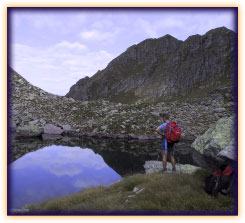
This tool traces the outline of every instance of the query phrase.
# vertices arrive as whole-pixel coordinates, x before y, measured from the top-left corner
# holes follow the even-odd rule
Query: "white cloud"
[[[59,177],[64,176],[68,176],[73,177],[73,176],[81,174],[83,171],[81,167],[82,166],[78,167],[77,165],[75,166],[71,164],[70,165],[59,163],[52,163],[52,164],[40,167],[47,170],[49,170],[47,171]],[[49,159],[48,161],[50,161]],[[46,163],[47,165],[47,162]]]
[[[45,48],[39,48],[21,44],[13,44],[12,49],[11,66],[21,75],[25,78],[32,84],[39,87],[48,92],[61,95],[65,95],[69,91],[70,87],[80,79],[86,76],[92,76],[99,70],[104,69],[107,65],[115,56],[105,50],[94,51],[90,51],[87,46],[78,42],[61,41],[53,46]]]
[[[61,25],[60,21],[56,19],[54,18],[56,17],[50,16],[35,15],[30,17],[33,17],[28,21],[31,21],[34,27],[38,29],[40,29],[50,27],[56,27]]]
[[[149,37],[147,38],[154,38],[159,37],[156,29],[153,24],[150,23],[150,22],[143,19],[138,19],[136,22],[137,26],[142,29],[144,33]]]
[[[98,32],[95,30],[92,30],[88,31],[84,31],[80,33],[80,35],[83,39],[87,39],[96,38],[98,37]]]
[[[72,43],[67,41],[63,41],[58,43],[54,46],[57,48],[60,48],[65,49],[63,48],[73,49],[86,50],[87,48],[86,46],[78,42],[72,42]]]
[[[70,147],[60,146],[60,148],[53,148],[53,146],[50,146],[43,149],[27,154],[20,159],[11,164],[11,169],[23,169],[33,167],[35,166],[39,168],[47,170],[50,173],[54,174],[59,177],[67,175],[71,177],[80,174],[87,169],[94,169],[94,171],[98,171],[107,167],[103,159],[100,155],[96,154],[90,149],[82,149],[78,147]]]
[[[122,32],[122,29],[120,28],[111,27],[110,30],[110,31],[101,30],[97,29],[93,29],[87,30],[80,32],[79,36],[83,39],[86,40],[93,40],[102,41],[106,40],[111,41],[118,35]]]
[[[91,26],[95,29],[106,29],[104,28],[109,29],[113,29],[113,28],[115,25],[113,21],[111,20],[113,19],[101,19],[99,20],[98,20],[94,22],[93,22]]]
[[[168,17],[164,19],[156,22],[153,26],[157,29],[174,28],[184,28],[185,26],[184,20],[180,18],[176,17]]]

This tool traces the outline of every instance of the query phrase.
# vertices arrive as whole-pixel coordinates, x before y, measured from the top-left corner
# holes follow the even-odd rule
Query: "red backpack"
[[[177,122],[169,122],[166,127],[166,138],[169,143],[176,143],[180,141],[181,141],[181,136],[182,128],[175,123]]]

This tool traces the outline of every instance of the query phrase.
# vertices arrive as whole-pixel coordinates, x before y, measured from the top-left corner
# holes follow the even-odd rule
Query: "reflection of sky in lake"
[[[19,208],[28,203],[33,203],[43,201],[52,198],[62,196],[80,191],[85,188],[93,186],[108,185],[122,178],[112,169],[106,164],[101,156],[95,153],[90,149],[83,149],[76,147],[57,146],[53,145],[27,154],[14,162],[10,166],[10,194],[11,200],[10,208]]]

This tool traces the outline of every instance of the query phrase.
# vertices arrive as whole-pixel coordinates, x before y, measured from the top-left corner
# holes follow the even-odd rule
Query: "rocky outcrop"
[[[149,174],[157,172],[161,172],[163,169],[163,165],[161,161],[146,161],[144,165],[146,175],[147,174]],[[196,172],[196,171],[202,169],[199,167],[188,164],[176,164],[176,173],[188,174],[192,174]],[[172,167],[171,163],[167,162],[167,173],[172,173]]]
[[[237,134],[235,130],[237,129],[234,124],[234,117],[231,117],[227,118],[221,118],[207,130],[203,135],[199,137],[193,142],[192,147],[200,153],[209,158],[213,160],[218,160],[221,158],[226,158],[232,160],[236,160],[236,154],[235,135]]]
[[[104,70],[98,71],[92,78],[86,77],[80,80],[74,85],[70,89],[66,96],[80,100],[92,100],[103,99],[116,102],[129,103],[134,102],[140,99],[164,101],[178,97],[178,99],[185,97],[199,95],[204,97],[214,89],[232,86],[234,47],[235,33],[224,27],[211,30],[202,36],[198,35],[191,36],[183,42],[169,35],[166,35],[158,39],[148,39],[136,45],[129,47],[126,51],[110,62]],[[224,109],[220,107],[216,112],[220,112]]]

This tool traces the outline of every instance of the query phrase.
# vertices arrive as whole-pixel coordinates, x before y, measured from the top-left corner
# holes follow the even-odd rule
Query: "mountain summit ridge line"
[[[179,40],[168,34],[157,39],[147,39],[135,45],[130,46],[127,50],[110,62],[104,70],[100,70],[91,77],[86,77],[81,79],[69,89],[71,90],[65,96],[80,100],[90,100],[105,99],[111,101],[126,103],[134,102],[141,99],[146,100],[152,100],[165,101],[176,97],[180,98],[189,96],[203,90],[207,93],[212,91],[220,87],[232,86],[232,78],[234,75],[233,69],[235,33],[224,27],[209,30],[205,35],[193,35],[189,37],[184,41]]]

